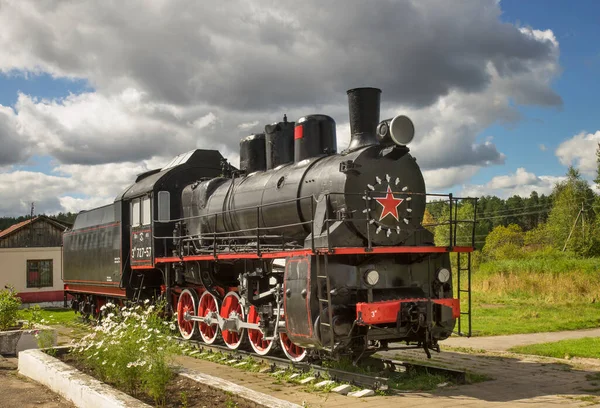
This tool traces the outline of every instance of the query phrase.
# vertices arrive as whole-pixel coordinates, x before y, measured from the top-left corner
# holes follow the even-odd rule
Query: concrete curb
[[[255,402],[268,408],[301,408],[301,406],[287,401],[278,399],[266,394],[261,393],[220,378],[209,375],[193,370],[182,368],[179,372],[180,375],[199,382],[208,386],[233,393],[244,399]]]
[[[18,366],[19,373],[36,381],[46,386],[81,408],[113,408],[117,407],[138,408],[145,408],[150,406],[89,376],[38,349],[31,349],[19,353]]]
[[[137,399],[117,390],[90,376],[37,349],[31,349],[19,353],[18,366],[19,373],[36,381],[46,386],[81,408],[150,408],[150,406]],[[275,398],[269,395],[258,392],[223,379],[188,369],[179,369],[179,375],[201,383],[210,387],[233,393],[237,396],[256,403],[268,408],[301,408],[301,406],[293,403]]]

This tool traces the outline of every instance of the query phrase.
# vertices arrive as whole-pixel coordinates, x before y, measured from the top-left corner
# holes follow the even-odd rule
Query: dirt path
[[[543,407],[564,406],[569,407],[600,406],[600,360],[562,360],[549,358],[518,355],[503,351],[515,345],[528,344],[580,337],[600,336],[600,329],[580,331],[472,338],[453,338],[443,344],[453,347],[461,347],[491,351],[478,353],[464,353],[453,350],[434,355],[430,363],[454,368],[465,369],[472,373],[491,377],[488,381],[462,386],[446,387],[430,392],[413,392],[390,396],[377,396],[359,400],[334,394],[307,392],[305,388],[279,381],[267,374],[249,373],[230,367],[186,357],[177,360],[184,366],[223,378],[276,397],[313,408],[323,407],[360,408],[399,406],[443,408],[448,407]],[[15,396],[8,401],[3,400],[0,406],[20,408],[41,406],[47,408],[72,406],[43,387],[17,377],[15,373],[5,374],[0,369],[0,388]],[[392,359],[428,362],[423,352],[412,350],[408,351],[393,351],[381,353],[385,357]],[[61,328],[59,332],[59,342],[66,343],[74,334],[70,328]]]
[[[459,337],[452,337],[444,341],[442,346],[459,347],[463,347],[493,351],[505,351],[515,346],[521,346],[540,343],[551,342],[568,339],[574,339],[588,337],[600,337],[600,328],[590,329],[569,331],[508,335],[484,337],[473,337],[469,338]]]
[[[429,361],[422,351],[401,351],[379,353],[385,357],[401,360],[416,361],[458,369],[464,369],[471,373],[489,376],[490,380],[469,385],[440,390],[434,395],[447,403],[438,406],[455,406],[482,407],[486,406],[517,407],[578,406],[600,404],[600,360],[577,360],[569,361],[551,358],[519,355],[506,352],[469,354],[457,352],[443,351],[439,354],[433,354]]]
[[[75,406],[58,395],[54,393],[45,387],[37,383],[17,374],[17,358],[8,359],[0,356],[0,381],[1,397],[0,406],[4,408],[32,408],[36,407],[49,408],[74,408]]]
[[[467,385],[441,388],[432,392],[408,392],[390,396],[376,396],[360,399],[329,393],[307,392],[305,387],[291,384],[278,380],[267,374],[250,373],[231,367],[189,357],[182,357],[177,359],[182,366],[214,375],[284,400],[313,408],[328,407],[351,408],[380,408],[394,406],[443,408],[448,407],[541,407],[557,406],[574,407],[589,406],[600,403],[599,385],[600,379],[600,364],[594,366],[582,364],[572,365],[556,362],[556,359],[534,358],[506,354],[505,356],[475,355],[453,352],[444,352],[434,356],[431,362],[437,365],[465,369],[472,373],[481,374],[491,377],[488,381]],[[389,358],[417,361],[426,361],[424,353],[417,351],[380,353]],[[599,380],[589,379],[597,375]]]

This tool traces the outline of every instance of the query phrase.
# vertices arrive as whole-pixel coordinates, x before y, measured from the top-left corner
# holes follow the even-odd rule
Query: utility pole
[[[582,215],[582,236],[585,241],[585,217],[584,206],[584,202],[582,202],[582,207],[580,211]]]
[[[30,229],[29,246],[32,246],[33,244],[33,222],[34,206],[34,202],[31,203],[30,220]]]
[[[584,206],[584,202],[582,202],[582,205],[580,210],[579,211],[574,223],[566,240],[563,248],[562,251],[563,252],[565,251],[569,240],[576,226],[578,220],[581,215],[582,217],[582,232],[583,230],[583,225],[584,221],[583,220]]]

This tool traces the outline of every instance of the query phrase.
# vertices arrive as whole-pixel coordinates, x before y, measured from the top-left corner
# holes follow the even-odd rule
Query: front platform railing
[[[241,208],[166,221],[154,220],[155,226],[167,226],[163,230],[175,231],[171,236],[153,235],[156,244],[162,247],[164,255],[161,259],[171,262],[175,256],[179,258],[192,256],[198,259],[282,257],[286,253],[316,253],[343,254],[382,253],[470,252],[474,249],[476,216],[476,198],[455,197],[451,194],[423,194],[407,192],[392,193],[406,198],[410,210],[411,199],[418,195],[425,196],[426,203],[424,221],[416,227],[412,221],[412,213],[401,218],[414,233],[425,228],[432,233],[433,239],[415,243],[409,239],[398,245],[378,245],[374,243],[373,228],[374,218],[369,215],[369,191],[360,194],[367,204],[366,209],[358,214],[333,210],[332,202],[343,193],[326,193],[318,200],[312,196]],[[271,211],[275,214],[283,206],[288,208],[309,209],[310,219],[278,225],[267,225],[265,219]],[[348,231],[354,231],[358,237],[360,223],[366,233],[362,240],[363,245],[341,245],[330,238],[332,225],[341,222],[349,225]],[[243,213],[248,225],[249,213],[255,213],[254,228],[234,228],[237,213]],[[211,225],[211,230],[190,234],[188,225],[203,226]],[[315,217],[320,200],[325,200],[325,214]],[[323,229],[317,239],[314,228]],[[295,230],[295,236],[285,236],[291,230]],[[343,194],[347,197],[352,194]]]

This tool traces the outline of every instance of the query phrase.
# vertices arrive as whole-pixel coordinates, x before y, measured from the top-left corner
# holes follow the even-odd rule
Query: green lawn
[[[509,351],[525,354],[532,354],[560,358],[580,357],[587,358],[600,358],[600,338],[596,337],[588,337],[578,339],[564,340],[556,342],[535,344],[526,346],[520,346],[509,349]]]
[[[473,336],[484,336],[557,331],[600,327],[600,303],[548,303],[540,300],[530,299],[491,299],[487,302],[479,301],[473,303]]]
[[[600,327],[600,303],[598,297],[600,290],[600,258],[582,259],[560,253],[521,259],[486,262],[474,268],[472,276],[473,316],[472,314],[473,336],[481,336],[573,330]]]
[[[32,313],[36,313],[39,315],[37,317],[41,320],[43,324],[53,325],[58,324],[65,324],[69,323],[74,322],[76,317],[75,313],[72,309],[52,308],[48,308],[36,309],[26,309],[19,310],[19,318],[25,320],[32,320]]]

